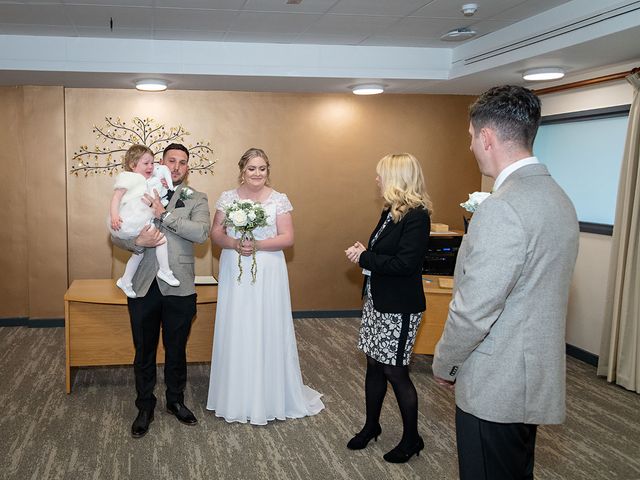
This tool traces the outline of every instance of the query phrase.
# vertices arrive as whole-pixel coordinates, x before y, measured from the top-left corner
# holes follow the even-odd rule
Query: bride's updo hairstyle
[[[262,158],[266,162],[267,170],[267,177],[265,185],[270,187],[270,163],[267,154],[261,149],[252,147],[245,152],[240,159],[238,163],[239,169],[239,173],[238,180],[241,185],[244,181],[243,178],[243,174],[249,161],[255,158]]]
[[[150,148],[144,145],[136,144],[130,147],[125,154],[123,158],[123,167],[125,171],[132,172],[135,167],[142,156],[147,153],[151,155],[153,159],[154,155]]]
[[[432,210],[432,204],[426,189],[422,169],[418,161],[413,155],[405,153],[387,155],[378,162],[376,172],[380,178],[381,190],[385,204],[385,208],[389,208],[394,222],[400,221],[408,211],[414,208],[425,208],[430,214]]]

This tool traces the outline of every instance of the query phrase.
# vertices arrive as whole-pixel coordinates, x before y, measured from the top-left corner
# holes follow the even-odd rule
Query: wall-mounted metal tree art
[[[94,174],[105,174],[112,175],[119,172],[122,168],[121,158],[129,147],[135,144],[145,145],[153,151],[154,156],[162,152],[167,145],[175,142],[184,144],[184,137],[191,134],[182,125],[167,128],[164,124],[157,124],[154,119],[134,117],[132,122],[128,124],[119,118],[105,117],[106,124],[99,126],[95,125],[92,129],[101,145],[95,145],[92,149],[85,145],[81,145],[78,152],[74,152],[70,173],[78,176],[84,174],[85,177]],[[209,142],[198,141],[194,144],[186,145],[190,153],[189,168],[191,172],[196,171],[201,174],[213,174],[213,167],[216,162],[209,158],[214,153]]]

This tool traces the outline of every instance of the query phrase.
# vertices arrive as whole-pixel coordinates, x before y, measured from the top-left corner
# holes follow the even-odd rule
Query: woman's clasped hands
[[[360,256],[362,252],[366,251],[366,248],[360,242],[356,241],[352,246],[345,250],[345,253],[348,259],[353,263],[358,263]]]
[[[248,239],[237,239],[235,249],[241,256],[251,256],[256,250],[257,252],[257,247],[256,242]]]

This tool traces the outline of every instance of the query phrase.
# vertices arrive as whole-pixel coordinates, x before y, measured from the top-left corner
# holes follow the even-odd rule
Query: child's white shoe
[[[180,285],[180,281],[176,278],[171,270],[165,270],[159,269],[157,273],[157,277],[161,280],[172,286],[176,287]]]
[[[137,295],[133,289],[131,283],[127,284],[125,284],[122,278],[119,278],[116,282],[116,286],[122,290],[128,298],[137,298]]]

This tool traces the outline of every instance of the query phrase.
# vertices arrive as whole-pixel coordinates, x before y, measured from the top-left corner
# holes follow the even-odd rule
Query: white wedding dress
[[[291,310],[288,276],[283,251],[260,251],[256,252],[257,270],[256,282],[252,284],[251,267],[252,257],[242,257],[243,275],[238,283],[238,252],[224,248],[220,258],[218,297],[207,408],[227,421],[263,425],[274,419],[298,418],[319,413],[324,407],[319,393],[303,384],[300,368]],[[277,236],[276,216],[291,211],[292,207],[286,195],[273,191],[267,201],[263,203],[268,219],[268,225],[254,230],[255,239],[259,240]],[[224,191],[216,204],[216,209],[223,211],[227,205],[239,198],[236,190]],[[241,235],[229,227],[226,233],[236,239]]]

